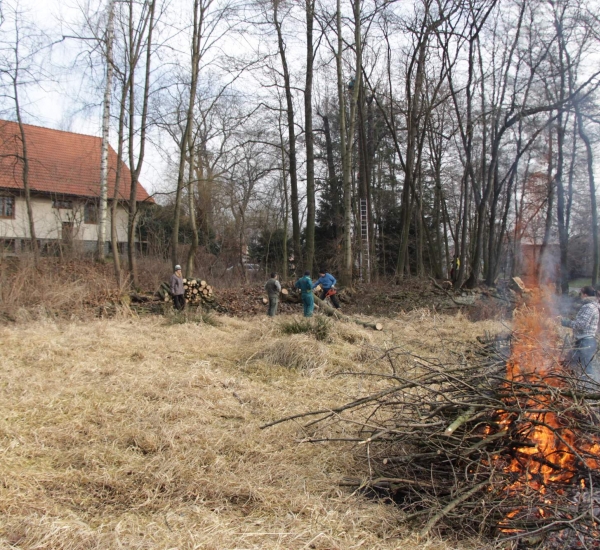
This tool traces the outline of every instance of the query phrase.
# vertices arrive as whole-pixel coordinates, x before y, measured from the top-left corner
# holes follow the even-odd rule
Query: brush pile
[[[406,515],[404,519],[418,522],[422,537],[434,530],[509,539],[527,547],[551,548],[599,548],[600,533],[600,419],[595,406],[600,398],[600,387],[576,375],[561,363],[561,354],[552,335],[551,323],[530,309],[520,316],[510,340],[489,338],[469,357],[462,355],[452,362],[416,355],[398,347],[382,353],[378,365],[387,365],[387,371],[353,373],[360,376],[381,377],[381,390],[336,408],[299,414],[266,425],[304,417],[311,419],[304,427],[305,441],[347,441],[356,443],[369,464],[370,477],[365,480],[346,480],[346,485],[359,487],[367,492],[393,499]]]
[[[226,307],[228,313],[234,316],[261,315],[265,315],[267,311],[267,295],[262,285],[250,285],[241,287],[217,290],[217,295],[219,303]],[[278,308],[278,313],[290,313],[299,312],[298,307],[293,305],[293,303],[287,304],[281,298]]]

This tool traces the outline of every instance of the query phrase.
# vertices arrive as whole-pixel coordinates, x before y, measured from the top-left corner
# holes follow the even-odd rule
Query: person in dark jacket
[[[182,273],[180,265],[176,265],[173,273],[170,280],[170,287],[171,293],[173,300],[173,304],[175,309],[180,311],[184,309],[185,305],[184,290]]]
[[[333,288],[337,281],[334,276],[329,273],[324,269],[319,270],[319,278],[314,283],[312,287],[313,289],[320,285],[322,289],[321,295],[321,299],[325,300],[329,292],[330,299],[333,305],[336,309],[340,309],[340,304],[338,299]]]
[[[600,318],[600,307],[595,289],[591,286],[581,288],[580,294],[582,305],[573,321],[562,317],[561,325],[572,328],[575,342],[574,348],[567,359],[567,364],[578,375],[587,380],[591,379],[600,385],[600,370],[597,364],[593,359],[597,349],[596,335]]]
[[[277,313],[277,310],[279,298],[279,294],[281,291],[281,285],[278,279],[277,273],[273,272],[270,276],[271,278],[266,282],[265,287],[268,297],[268,316],[274,317]]]
[[[295,282],[295,287],[301,290],[301,297],[303,305],[304,315],[306,317],[310,317],[313,315],[314,305],[314,299],[312,290],[313,286],[312,280],[310,276],[310,271],[306,271],[302,277]]]

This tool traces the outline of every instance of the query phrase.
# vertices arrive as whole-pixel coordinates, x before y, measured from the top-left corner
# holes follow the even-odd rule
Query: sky
[[[88,44],[72,37],[77,22],[81,20],[81,13],[76,0],[63,1],[57,0],[19,0],[19,7],[33,23],[43,29],[55,40],[60,40],[62,36],[68,36],[48,50],[44,63],[46,77],[40,82],[29,84],[22,89],[22,111],[24,123],[101,137],[102,113],[101,101],[104,84],[96,73],[96,86],[90,86],[90,71],[85,66],[85,50]],[[149,193],[162,192],[169,187],[165,182],[168,170],[164,152],[158,146],[156,136],[152,135],[148,143],[140,180]],[[6,98],[0,104],[0,111],[3,117],[14,119],[14,103]],[[111,145],[116,149],[116,128],[111,128]],[[113,97],[112,116],[117,110]],[[99,0],[94,4],[101,5],[106,1]],[[6,6],[8,2],[0,0]]]

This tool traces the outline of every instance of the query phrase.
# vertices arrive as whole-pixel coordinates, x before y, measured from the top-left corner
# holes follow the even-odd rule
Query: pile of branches
[[[249,285],[241,287],[217,290],[217,297],[220,304],[227,308],[227,313],[235,316],[258,315],[266,315],[268,306],[268,299],[263,285]],[[279,302],[278,313],[292,313],[298,311],[298,307],[291,303],[287,304],[282,301]]]
[[[508,342],[490,339],[472,357],[459,357],[453,364],[434,358],[420,357],[398,348],[386,351],[382,356],[390,372],[360,372],[344,373],[380,378],[382,390],[333,409],[306,412],[270,423],[266,427],[288,420],[308,419],[303,426],[306,441],[350,441],[357,445],[368,462],[370,477],[363,480],[346,480],[345,484],[393,500],[406,514],[405,519],[417,522],[422,537],[434,530],[516,540],[518,545],[552,548],[582,547],[597,548],[600,532],[600,421],[595,406],[600,397],[600,386],[584,385],[557,360],[552,371],[540,376],[507,378]],[[536,442],[535,436],[542,429],[549,433],[558,450],[552,450]]]

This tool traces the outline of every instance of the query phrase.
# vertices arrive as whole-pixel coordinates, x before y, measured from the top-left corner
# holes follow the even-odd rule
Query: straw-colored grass
[[[401,346],[427,354],[459,353],[476,334],[498,327],[491,323],[474,324],[461,317],[439,317],[423,312],[415,312],[388,323],[382,334],[334,322],[331,341],[324,343],[305,335],[282,336],[275,321],[268,319],[241,320],[222,317],[218,326],[194,323],[166,324],[164,319],[100,320],[88,322],[39,322],[0,327],[0,548],[73,549],[303,549],[482,548],[481,543],[470,541],[418,540],[395,507],[355,495],[338,485],[343,476],[365,476],[366,468],[349,446],[330,444],[302,444],[300,424],[292,422],[261,431],[262,423],[299,412],[336,405],[376,388],[370,378],[331,375],[339,371],[382,368],[373,349]],[[308,376],[298,357],[302,352],[313,362]]]

